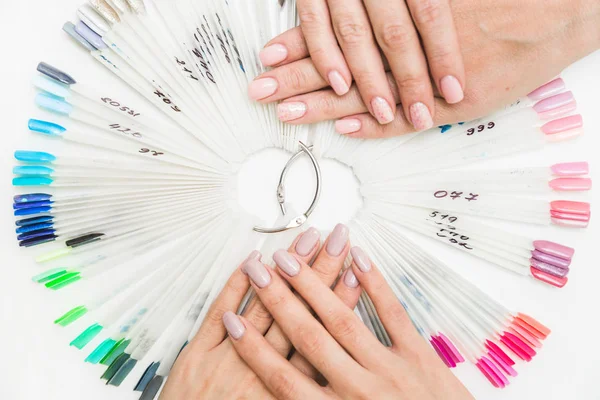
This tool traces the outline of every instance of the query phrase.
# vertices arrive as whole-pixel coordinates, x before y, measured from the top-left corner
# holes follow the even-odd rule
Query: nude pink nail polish
[[[340,96],[347,94],[350,88],[349,86],[341,74],[337,71],[331,71],[328,75],[329,82],[331,86],[337,95]]]
[[[550,255],[564,259],[570,260],[573,256],[575,252],[574,249],[560,244],[548,241],[543,240],[533,241],[534,248],[539,251]]]
[[[545,99],[538,102],[532,107],[537,113],[541,113],[564,106],[575,101],[575,99],[572,92],[568,91]]]
[[[239,317],[232,312],[228,311],[223,316],[223,322],[226,329],[228,333],[234,340],[238,340],[242,338],[246,330],[245,326]]]
[[[551,166],[551,171],[554,176],[563,177],[575,177],[579,176],[588,175],[590,170],[589,163],[585,162],[573,162],[569,163],[561,163]]]
[[[310,228],[304,232],[296,244],[295,249],[297,254],[303,257],[308,256],[312,252],[320,241],[320,232],[314,228]]]
[[[286,59],[288,55],[288,50],[284,45],[278,44],[274,44],[264,48],[259,54],[260,62],[265,66],[272,66],[280,63]]]
[[[350,288],[356,288],[360,285],[354,273],[350,267],[346,272],[343,280],[345,285]]]
[[[271,283],[271,276],[267,269],[262,262],[255,260],[249,260],[245,267],[245,271],[253,282],[260,288],[264,288]]]
[[[565,84],[562,78],[558,78],[549,82],[535,90],[526,96],[533,101],[538,101],[546,98],[560,93],[565,90]]]
[[[373,113],[375,117],[380,124],[387,124],[391,123],[394,119],[394,113],[391,106],[384,98],[380,97],[375,97],[371,102],[372,110],[373,108]]]
[[[555,191],[587,191],[591,190],[592,186],[592,180],[589,178],[558,178],[549,182],[550,188]]]
[[[361,271],[365,273],[371,271],[372,267],[372,263],[370,259],[364,251],[359,247],[353,247],[351,250],[351,254],[354,262]]]
[[[580,114],[576,115],[565,117],[551,121],[542,126],[542,130],[545,134],[550,135],[558,134],[563,132],[568,131],[575,129],[582,128],[583,126],[583,118]]]
[[[273,95],[277,91],[278,87],[278,83],[275,79],[271,78],[262,78],[251,82],[248,88],[248,93],[250,98],[254,100],[261,100]]]
[[[429,110],[425,104],[419,102],[410,106],[410,112],[411,122],[417,131],[424,131],[433,128],[433,122],[431,114]]]
[[[453,76],[449,75],[444,77],[440,80],[440,89],[445,99],[448,104],[455,104],[461,102],[464,98],[464,92],[462,86],[458,80],[458,79]]]
[[[335,122],[335,128],[337,133],[344,135],[357,132],[362,128],[362,124],[360,120],[356,119],[343,119]]]
[[[304,116],[307,111],[307,107],[305,103],[299,102],[283,102],[285,103],[280,103],[277,107],[278,118],[284,122],[292,121],[300,118]]]

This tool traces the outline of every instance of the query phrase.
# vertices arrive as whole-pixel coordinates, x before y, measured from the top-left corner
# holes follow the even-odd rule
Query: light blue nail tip
[[[37,75],[33,80],[33,85],[39,89],[54,95],[58,97],[63,98],[70,97],[71,93],[68,87],[64,84],[60,82],[42,75]]]
[[[40,62],[37,67],[37,71],[53,79],[63,83],[67,85],[71,85],[76,83],[76,80],[74,79],[68,74],[44,62]]]
[[[37,186],[48,186],[52,184],[54,180],[52,178],[44,177],[17,177],[19,178],[14,178],[12,182],[14,186],[18,187]]]
[[[53,174],[54,170],[51,168],[43,166],[17,166],[13,168],[13,174],[16,175],[37,176],[41,175],[42,176],[48,176]]]
[[[33,151],[26,151],[18,150],[20,151],[15,151],[14,156],[16,160],[23,162],[31,162],[50,163],[56,160],[56,157],[50,153]],[[31,119],[29,127],[31,128]]]
[[[35,99],[36,104],[40,107],[47,110],[63,115],[69,115],[73,110],[73,106],[65,101],[64,99],[55,96],[48,93],[39,93]]]
[[[29,130],[52,136],[59,136],[63,134],[67,129],[60,125],[46,121],[30,119],[28,123]]]
[[[85,48],[89,51],[94,51],[97,49],[92,45],[84,38],[78,33],[76,32],[74,23],[68,22],[63,25],[63,30],[79,43]]]

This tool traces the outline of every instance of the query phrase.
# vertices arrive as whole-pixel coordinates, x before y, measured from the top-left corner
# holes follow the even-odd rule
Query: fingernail
[[[309,255],[313,250],[316,246],[320,239],[320,233],[316,228],[311,228],[302,234],[302,235],[296,245],[295,249],[297,254],[304,257]]]
[[[297,276],[300,271],[300,265],[296,259],[290,254],[284,250],[279,250],[273,254],[273,259],[278,267],[291,277]]]
[[[256,260],[251,260],[247,262],[247,263],[245,268],[246,272],[252,281],[260,288],[264,288],[269,285],[271,281],[271,277],[268,271],[264,265],[260,262]]]
[[[271,78],[261,78],[263,79],[258,79],[250,83],[248,90],[249,97],[255,100],[260,100],[270,96],[274,94],[278,88],[278,83],[275,79]]]
[[[348,227],[342,224],[338,224],[330,235],[326,250],[329,255],[335,257],[340,256],[345,247],[349,237],[349,231]]]
[[[272,66],[278,64],[286,59],[288,55],[288,50],[284,45],[278,44],[274,44],[264,48],[259,54],[259,57],[263,66]]]
[[[349,86],[346,82],[341,74],[337,71],[332,71],[328,74],[328,78],[331,86],[337,95],[341,96],[346,94],[350,90]]]
[[[354,262],[362,272],[368,272],[372,269],[372,264],[370,259],[363,250],[359,247],[353,247],[351,250],[351,254]]]
[[[433,128],[433,122],[430,111],[424,103],[418,102],[411,105],[410,110],[411,121],[413,125],[417,131],[424,131]]]
[[[307,107],[305,103],[299,102],[287,102],[285,103],[280,103],[277,108],[278,118],[283,122],[296,120],[304,116],[307,111]]]
[[[394,114],[392,109],[389,104],[384,98],[380,97],[376,97],[372,100],[371,104],[375,118],[377,119],[380,124],[386,124],[391,123],[394,119]]]
[[[453,76],[449,75],[444,77],[440,80],[440,88],[443,95],[447,103],[452,104],[461,102],[464,98],[464,92],[462,87],[459,81]]]
[[[226,329],[230,336],[235,340],[241,339],[244,334],[246,329],[240,318],[232,312],[228,311],[223,316],[223,322]]]
[[[353,133],[358,131],[362,128],[362,124],[360,120],[356,119],[342,119],[344,120],[339,120],[335,122],[335,126],[336,132],[343,135]]]
[[[359,284],[359,283],[354,273],[350,267],[346,272],[344,278],[344,284],[349,287],[352,288],[357,288]]]
[[[259,261],[261,260],[262,256],[262,255],[259,251],[255,250],[254,251],[250,253],[250,254],[245,260],[242,265],[242,272],[247,275],[246,268],[247,263],[252,260]]]

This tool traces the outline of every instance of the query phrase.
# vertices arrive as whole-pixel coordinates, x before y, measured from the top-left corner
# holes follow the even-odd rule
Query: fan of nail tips
[[[584,229],[590,220],[590,204],[572,200],[592,187],[587,163],[558,161],[550,166],[501,169],[461,169],[489,159],[538,149],[581,135],[583,123],[574,99],[560,77],[494,114],[480,120],[384,140],[363,141],[336,134],[330,122],[311,126],[287,126],[278,120],[275,106],[254,103],[247,98],[247,85],[264,71],[257,55],[267,41],[297,24],[294,1],[94,0],[78,9],[79,22],[65,24],[64,30],[122,82],[123,92],[108,90],[99,82],[80,82],[75,75],[41,62],[33,84],[40,90],[35,100],[46,116],[29,120],[29,129],[41,137],[35,149],[16,151],[14,211],[18,241],[44,269],[32,279],[50,290],[69,291],[75,307],[58,318],[55,324],[81,332],[70,344],[86,353],[85,362],[107,366],[102,378],[112,385],[138,391],[145,400],[157,395],[181,349],[193,338],[224,282],[250,251],[258,248],[266,257],[287,244],[310,219],[310,210],[300,215],[285,205],[285,191],[276,191],[284,214],[269,228],[238,206],[236,188],[239,167],[249,156],[265,148],[282,148],[295,157],[308,154],[319,174],[318,159],[335,159],[351,167],[360,183],[364,206],[349,224],[352,243],[365,249],[379,266],[417,328],[450,369],[465,361],[475,364],[492,385],[503,388],[517,375],[515,359],[531,361],[551,331],[531,317],[507,309],[408,238],[406,230],[424,235],[521,277],[532,277],[531,283],[564,287],[575,250],[543,238],[532,238],[497,227],[496,220]],[[356,311],[382,343],[391,343],[368,297],[363,295]]]

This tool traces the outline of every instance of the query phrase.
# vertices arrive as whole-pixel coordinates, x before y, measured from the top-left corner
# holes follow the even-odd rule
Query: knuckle
[[[406,24],[402,24],[394,22],[389,22],[382,27],[380,35],[381,45],[385,49],[391,51],[401,51],[405,50],[413,44],[417,38],[413,27]]]
[[[355,337],[357,328],[356,323],[354,319],[347,315],[341,315],[332,319],[330,333],[336,338],[346,338],[351,339]]]
[[[449,47],[445,46],[438,46],[436,49],[432,50],[428,56],[428,60],[430,65],[438,68],[446,70],[457,67],[453,64],[454,60],[454,55],[452,51]]]
[[[442,0],[419,0],[414,2],[414,17],[417,24],[421,26],[429,26],[437,23],[440,19],[442,12]]]
[[[396,83],[400,93],[405,96],[409,95],[412,96],[418,96],[427,92],[427,85],[430,84],[427,77],[416,74],[407,74],[398,78]],[[407,100],[405,97],[405,101]]]
[[[308,330],[305,330],[299,333],[298,345],[297,348],[306,358],[310,358],[314,355],[319,354],[322,348],[322,342],[320,338],[316,332],[312,332]]]
[[[320,13],[316,12],[311,9],[298,9],[298,17],[300,22],[303,27],[308,26],[318,26],[323,23],[322,17],[321,17]]]
[[[300,68],[293,67],[295,68],[288,68],[281,76],[282,80],[287,88],[297,92],[307,88],[308,77],[306,73]]]
[[[337,100],[330,95],[325,93],[320,95],[319,96],[314,104],[314,108],[318,111],[318,113],[324,116],[334,116],[337,109]]]
[[[215,306],[206,316],[206,317],[208,321],[211,325],[216,324],[221,324],[223,316],[228,310],[224,308],[219,306]]]
[[[263,298],[263,303],[266,307],[268,309],[280,308],[284,308],[285,309],[287,305],[287,300],[286,296],[280,293],[281,294],[275,294],[271,296],[269,296],[265,301]]]
[[[365,23],[358,21],[352,16],[342,16],[337,23],[336,26],[339,37],[340,42],[344,45],[351,46],[363,42],[368,36],[370,29]]]
[[[279,369],[275,369],[269,378],[269,386],[276,398],[283,399],[288,399],[293,398],[296,390],[296,384],[292,376],[284,371]]]
[[[252,325],[256,327],[261,326],[265,323],[272,321],[272,317],[269,311],[265,307],[262,303],[258,303],[251,311],[247,316],[248,320],[252,323]]]

